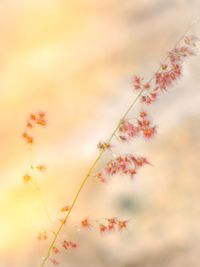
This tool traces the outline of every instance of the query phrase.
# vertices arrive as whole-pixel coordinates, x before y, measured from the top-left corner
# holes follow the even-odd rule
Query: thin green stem
[[[105,150],[100,151],[100,152],[95,160],[91,166],[85,177],[83,179],[70,207],[70,208],[65,217],[62,221],[59,227],[55,233],[54,232],[54,237],[49,247],[46,255],[43,259],[40,266],[44,267],[47,261],[51,254],[52,248],[53,248],[58,237],[62,229],[70,215],[78,199],[80,194],[83,190],[84,186],[90,177],[95,168],[97,164],[101,158]],[[120,126],[122,120],[124,120],[140,98],[145,89],[142,89],[128,108],[122,117],[119,121],[116,127],[106,142],[110,143],[118,130]],[[177,41],[175,44],[174,48],[181,42],[185,35],[193,25],[199,22],[200,18],[197,19],[197,20],[190,25]],[[149,81],[150,82],[155,78],[154,74]],[[168,58],[168,56],[161,62],[165,63],[165,62]],[[157,71],[161,70],[161,66],[160,66]]]

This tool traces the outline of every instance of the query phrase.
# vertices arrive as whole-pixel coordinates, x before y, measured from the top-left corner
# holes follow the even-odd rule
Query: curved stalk
[[[102,150],[98,155],[96,159],[95,159],[86,175],[83,179],[74,198],[69,210],[68,210],[66,215],[64,219],[57,230],[54,234],[54,237],[49,247],[46,255],[43,259],[40,266],[44,267],[51,254],[51,252],[60,233],[62,229],[70,215],[75,205],[76,204],[80,194],[82,191],[86,183],[90,177],[95,168],[97,164],[101,158],[105,150]],[[145,89],[142,89],[128,108],[122,117],[119,121],[116,127],[106,142],[110,143],[118,130],[120,126],[122,120],[124,120],[140,98]],[[181,36],[176,42],[174,48],[178,47],[177,46],[182,40],[191,27],[198,23],[200,19],[200,17],[197,19],[192,23],[187,28]],[[163,64],[168,59],[167,55],[162,62]],[[154,74],[149,81],[150,82],[155,78]],[[162,68],[160,67],[159,67],[157,71],[158,71]]]

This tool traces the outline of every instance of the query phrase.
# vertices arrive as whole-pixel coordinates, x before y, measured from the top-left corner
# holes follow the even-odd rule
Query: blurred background
[[[83,177],[97,154],[96,143],[108,137],[123,113],[134,97],[131,82],[132,74],[138,74],[150,78],[162,60],[188,25],[199,15],[200,5],[199,0],[128,0],[124,1],[104,0],[99,1],[93,0],[0,0],[0,122],[0,158],[0,267],[37,267],[47,250],[48,241],[37,243],[37,233],[43,229],[54,229],[60,217],[58,211],[61,207],[70,203]],[[140,141],[119,149],[148,157],[152,164],[142,170],[132,182],[129,178],[115,177],[106,186],[93,179],[88,182],[72,214],[70,224],[61,234],[61,238],[71,238],[80,244],[80,250],[73,252],[68,252],[60,256],[61,266],[80,267],[179,267],[199,267],[200,243],[200,169],[198,161],[200,157],[200,103],[199,76],[200,62],[198,56],[186,62],[182,79],[151,108],[152,119],[158,127],[158,136],[151,142]],[[47,128],[35,130],[36,142],[33,149],[34,164],[47,164],[47,170],[44,175],[37,175],[38,183],[49,214],[55,223],[51,224],[48,220],[39,195],[32,184],[24,184],[22,178],[30,164],[30,150],[21,138],[29,113],[43,109],[47,114],[48,122]],[[121,218],[130,218],[130,227],[126,232],[113,234],[102,237],[93,230],[84,232],[76,226],[83,217],[88,216],[92,218],[112,217],[117,215]],[[196,35],[200,35],[200,26],[198,23],[192,30]]]

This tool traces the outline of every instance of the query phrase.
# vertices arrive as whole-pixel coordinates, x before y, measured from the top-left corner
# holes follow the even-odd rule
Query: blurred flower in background
[[[131,83],[132,75],[140,73],[149,78],[183,31],[199,15],[200,5],[199,0],[187,1],[144,0],[114,1],[76,0],[72,1],[58,0],[11,0],[7,1],[1,0],[0,7],[0,83],[1,92],[0,105],[1,109],[0,116],[1,156],[0,165],[1,175],[0,198],[0,267],[37,267],[45,252],[48,242],[38,243],[37,236],[39,230],[53,228],[45,213],[37,190],[30,184],[24,185],[23,177],[30,161],[30,152],[21,136],[26,121],[30,113],[40,110],[47,112],[47,128],[35,130],[37,138],[33,150],[33,159],[38,164],[45,164],[48,169],[37,177],[42,197],[46,204],[52,220],[56,222],[59,209],[70,202],[81,180],[97,152],[96,147],[99,140],[105,140],[134,96]],[[92,179],[88,183],[70,219],[75,226],[83,217],[88,216],[95,218],[116,215],[130,218],[130,228],[124,233],[102,237],[91,231],[85,233],[76,227],[72,227],[62,235],[72,235],[79,240],[80,250],[67,254],[62,258],[63,266],[100,267],[108,266],[129,267],[157,267],[199,266],[198,257],[200,250],[199,222],[200,224],[199,195],[199,131],[200,127],[199,56],[185,63],[183,76],[170,93],[163,96],[151,109],[152,118],[158,126],[158,136],[151,142],[142,142],[121,148],[127,150],[147,155],[153,166],[147,167],[132,181],[117,177],[105,186]],[[196,35],[200,34],[200,26],[196,25],[193,30]]]

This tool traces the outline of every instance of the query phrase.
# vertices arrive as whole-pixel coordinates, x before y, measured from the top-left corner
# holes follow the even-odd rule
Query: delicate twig
[[[101,158],[105,151],[106,150],[101,150],[98,155],[94,162],[92,164],[89,170],[86,175],[83,179],[80,185],[71,205],[60,225],[56,231],[53,239],[51,242],[46,255],[43,259],[41,263],[41,267],[44,267],[51,254],[53,248],[61,231],[68,219],[79,197],[79,196],[88,180],[92,175],[93,171],[94,171],[97,164]],[[112,140],[114,136],[116,138],[116,134],[122,122],[133,108],[142,95],[146,88],[142,88],[134,100],[130,105],[121,118],[110,136],[107,140],[108,145]],[[197,20],[190,25],[177,41],[174,48],[176,48],[179,43],[181,42],[184,37],[186,32],[188,32],[190,28],[200,20],[200,18],[197,19]],[[168,54],[162,62],[163,64],[168,59],[169,55]],[[149,83],[153,80],[155,79],[155,73],[148,82]],[[162,64],[158,69],[156,73],[161,70]]]

